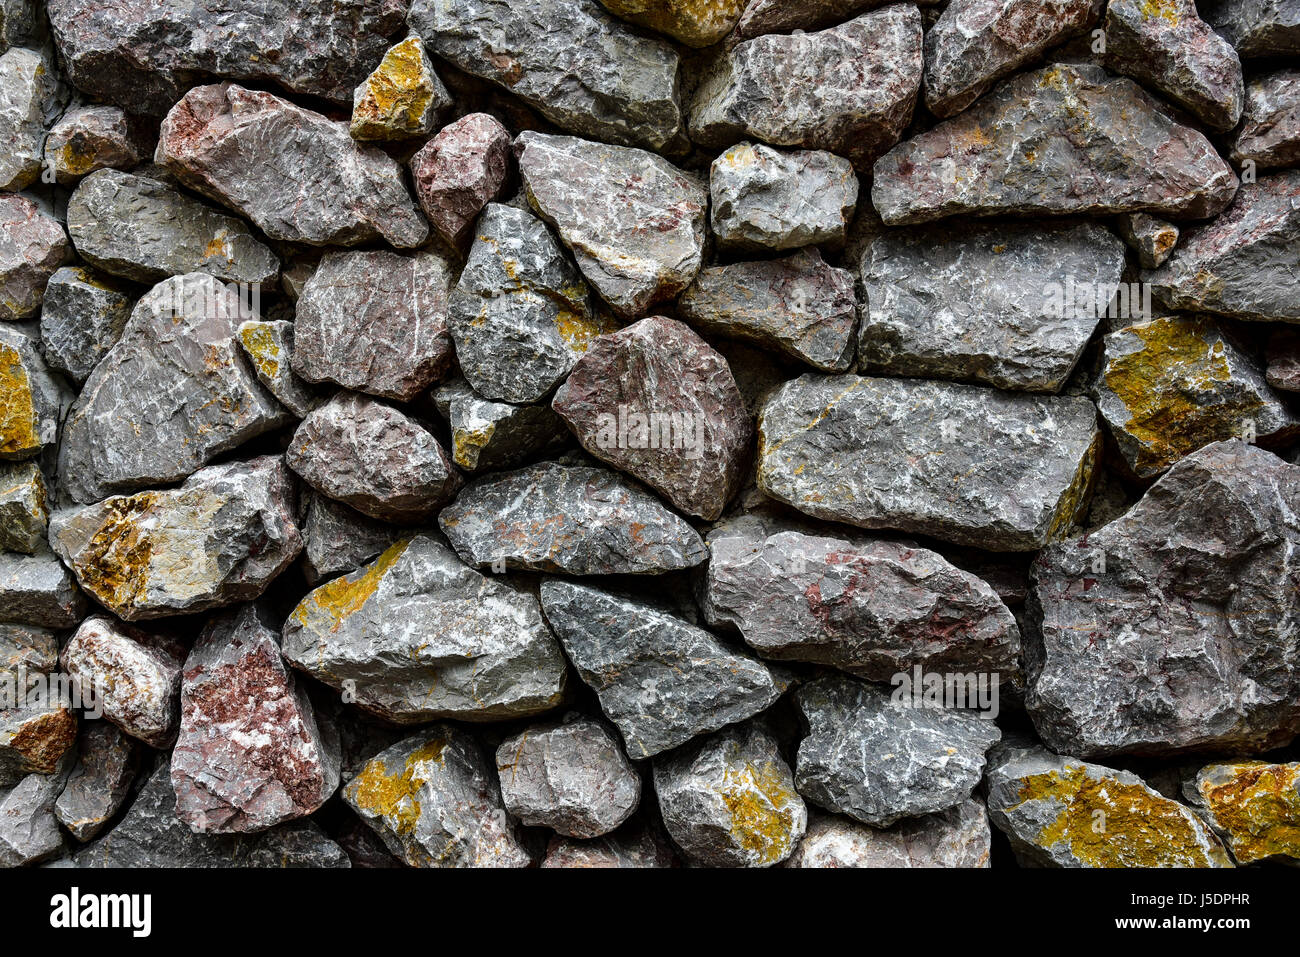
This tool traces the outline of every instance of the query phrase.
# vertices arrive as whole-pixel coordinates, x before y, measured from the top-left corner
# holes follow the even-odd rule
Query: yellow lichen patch
[[[555,322],[557,330],[571,350],[580,353],[586,353],[594,339],[608,331],[596,318],[562,308],[556,315]]]
[[[83,176],[92,171],[95,161],[95,156],[91,153],[83,150],[77,136],[73,136],[63,147],[60,153],[60,162],[63,172],[73,176]]]
[[[264,323],[248,323],[241,327],[239,333],[242,343],[261,376],[268,381],[275,380],[280,373],[280,352],[270,326]]]
[[[424,69],[423,46],[418,37],[411,37],[391,49],[385,56],[380,65],[367,81],[367,89],[356,111],[361,118],[383,123],[405,130],[419,130],[433,98],[433,86]]]
[[[747,761],[741,768],[728,768],[720,794],[731,818],[731,833],[741,848],[755,856],[757,864],[771,864],[778,862],[788,854],[794,839],[792,809],[797,803],[793,791],[786,783],[779,767],[774,762],[768,761],[757,766]]]
[[[1025,778],[1013,808],[1030,801],[1049,801],[1061,808],[1054,822],[1042,828],[1034,842],[1046,849],[1064,846],[1073,857],[1085,866],[1112,868],[1123,867],[1184,867],[1231,866],[1225,851],[1207,842],[1207,834],[1199,828],[1192,813],[1178,803],[1162,797],[1137,784],[1124,783],[1113,778],[1093,778],[1083,765],[1067,765],[1063,771],[1054,770]]]
[[[1046,534],[1045,541],[1049,542],[1058,541],[1068,536],[1073,526],[1082,519],[1092,496],[1096,461],[1100,451],[1101,439],[1097,436],[1090,445],[1088,450],[1082,458],[1070,485],[1057,503],[1056,510]]]
[[[293,613],[294,620],[306,627],[314,611],[322,613],[333,622],[334,631],[350,616],[362,608],[375,592],[384,576],[402,556],[410,545],[410,538],[395,543],[370,565],[363,569],[330,582],[307,595]]]
[[[489,423],[484,427],[476,430],[466,429],[458,429],[453,431],[453,458],[456,464],[464,468],[471,469],[476,468],[480,454],[489,443],[495,431],[495,424]]]
[[[20,455],[40,448],[38,415],[28,375],[17,350],[0,342],[0,455]]]
[[[139,520],[152,508],[157,499],[156,493],[145,492],[134,496],[110,499],[103,503],[104,514],[99,527],[78,557],[77,569],[81,586],[109,609],[121,609],[131,607],[144,597],[148,588],[153,543],[151,535]]]
[[[1198,790],[1216,825],[1227,833],[1232,851],[1238,862],[1243,863],[1279,856],[1300,860],[1300,763],[1281,764],[1254,761],[1208,767],[1198,781]]]
[[[224,229],[206,244],[203,256],[205,261],[215,258],[225,259],[228,263],[233,263],[233,251],[230,244],[228,233]]]
[[[731,31],[746,7],[748,0],[602,0],[602,4],[618,15],[632,22],[669,35],[693,46],[702,47],[718,42]]]
[[[1147,19],[1162,18],[1172,25],[1176,25],[1181,21],[1178,0],[1143,0],[1140,7],[1143,17]]]
[[[429,763],[442,764],[446,741],[435,736],[408,756],[400,772],[390,772],[383,760],[378,757],[368,763],[349,787],[358,808],[383,818],[389,827],[400,835],[410,835],[418,822],[421,809],[419,798],[419,791],[429,779],[426,768]]]
[[[730,167],[734,168],[751,166],[757,162],[757,154],[755,148],[749,144],[741,144],[731,148],[724,154],[723,159]]]

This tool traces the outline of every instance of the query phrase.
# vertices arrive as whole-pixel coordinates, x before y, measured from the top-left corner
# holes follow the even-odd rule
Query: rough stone
[[[63,267],[51,276],[45,291],[44,303],[40,316],[41,349],[50,368],[60,371],[79,384],[84,383],[99,362],[118,341],[128,322],[134,303],[133,297],[116,283],[81,267]]]
[[[10,551],[34,554],[45,545],[48,519],[48,493],[43,475],[35,463],[29,461],[12,464],[0,463],[0,551]]]
[[[783,865],[788,868],[986,868],[990,866],[991,834],[986,810],[980,800],[970,799],[944,812],[903,821],[884,829],[865,826],[847,818],[824,815],[814,817],[809,823],[805,837]]]
[[[353,571],[384,552],[405,536],[402,529],[377,521],[325,496],[312,494],[302,524],[304,569],[309,584],[314,585],[340,574]]]
[[[70,251],[70,244],[61,224],[27,197],[18,195],[0,195],[0,321],[24,319],[35,315],[40,309],[44,298],[47,282],[64,261]]]
[[[0,324],[0,462],[31,458],[58,441],[61,422],[69,397],[66,387],[53,377],[38,351],[33,337],[19,327]]]
[[[626,828],[614,835],[587,840],[579,840],[556,837],[550,843],[539,867],[547,869],[613,869],[617,868],[640,869],[675,867],[677,862],[667,840],[659,837],[646,826],[630,830]]]
[[[18,624],[0,624],[0,791],[17,784],[28,774],[51,774],[57,771],[64,756],[76,741],[78,720],[68,687],[56,685],[59,649],[56,633],[45,628]],[[32,684],[32,678],[44,679]]]
[[[77,841],[84,843],[96,837],[126,803],[140,762],[140,750],[133,740],[108,721],[95,721],[83,724],[78,736],[76,762],[54,807],[55,816]]]
[[[320,405],[324,398],[317,389],[297,376],[292,368],[295,323],[284,320],[249,320],[240,324],[237,333],[237,341],[251,365],[257,379],[276,400],[298,418],[304,417]]]
[[[448,244],[458,248],[463,247],[471,235],[475,220],[487,205],[500,195],[511,168],[511,136],[504,126],[490,114],[474,113],[463,117],[446,126],[411,158],[410,167],[417,199],[437,234]]]
[[[563,444],[570,435],[559,416],[547,405],[517,405],[487,400],[481,397],[461,378],[437,387],[433,395],[436,406],[450,428],[452,458],[455,465],[468,472],[508,467],[519,463],[534,454]]]
[[[29,44],[45,39],[45,24],[36,0],[0,0],[0,52],[4,52],[8,47]]]
[[[67,766],[70,762],[65,761],[63,767],[53,775],[30,774],[0,799],[0,868],[21,867],[49,859],[63,850],[63,837],[53,810],[67,776]]]
[[[362,141],[399,141],[432,133],[440,114],[450,109],[453,104],[450,94],[435,71],[421,37],[410,36],[387,51],[379,65],[355,91],[350,131],[353,138]]]
[[[1146,269],[1155,269],[1164,264],[1177,245],[1180,235],[1179,227],[1146,213],[1129,213],[1120,215],[1117,219],[1118,232],[1128,246],[1137,254],[1140,265]]]
[[[1267,365],[1266,380],[1272,388],[1292,392],[1300,392],[1300,331],[1287,328],[1272,334],[1269,338],[1266,349]]]
[[[630,22],[667,35],[689,47],[700,48],[711,46],[725,38],[729,34],[744,11],[748,0],[600,0],[601,4],[613,13]]]
[[[1293,56],[1300,52],[1300,12],[1290,0],[1207,0],[1205,17],[1212,27],[1232,44],[1243,59],[1273,56]]]
[[[102,169],[130,170],[152,156],[152,144],[139,123],[117,106],[81,106],[70,108],[51,129],[44,142],[44,161],[46,168],[53,171],[57,182],[64,187],[73,187],[82,177]]]
[[[1300,860],[1300,764],[1259,761],[1240,761],[1214,764],[1202,768],[1186,789],[1188,798],[1199,808],[1239,864],[1267,860],[1293,864]]]
[[[884,5],[887,0],[749,0],[734,32],[734,36],[741,40],[768,34],[815,30],[846,21],[867,10]],[[935,0],[923,0],[918,6],[927,6]]]
[[[1300,69],[1283,69],[1254,78],[1246,85],[1242,124],[1233,139],[1231,157],[1239,166],[1251,161],[1259,169],[1285,167],[1300,164]]]
[[[35,182],[41,174],[45,136],[60,107],[63,91],[51,59],[36,51],[15,47],[0,55],[0,190],[21,190]]]
[[[87,603],[72,574],[46,546],[40,544],[33,555],[11,552],[0,552],[0,622],[10,622],[60,629],[75,627],[85,613]]]

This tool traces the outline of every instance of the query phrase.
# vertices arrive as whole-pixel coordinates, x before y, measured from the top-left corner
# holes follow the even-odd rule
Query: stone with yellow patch
[[[250,320],[241,324],[237,332],[237,340],[250,362],[258,380],[281,404],[296,416],[304,417],[322,403],[323,397],[308,383],[300,379],[291,369],[291,358],[293,354],[295,323],[283,320]]]
[[[1202,769],[1185,789],[1188,797],[1201,807],[1210,824],[1222,837],[1237,862],[1243,865],[1265,860],[1300,863],[1300,763],[1271,763],[1263,760],[1212,764]]]
[[[45,540],[48,517],[48,493],[43,474],[35,463],[28,461],[11,464],[0,463],[0,549],[33,554]]]
[[[67,390],[50,373],[38,351],[33,340],[16,327],[0,325],[0,461],[30,458],[57,441],[62,412],[67,402]]]
[[[352,138],[362,141],[402,140],[431,133],[440,113],[452,105],[451,96],[437,74],[420,37],[412,35],[389,50],[375,71],[355,91],[351,127]]]
[[[748,0],[599,0],[607,9],[630,22],[663,33],[688,46],[698,48],[710,46],[720,41],[730,33],[747,6]]]

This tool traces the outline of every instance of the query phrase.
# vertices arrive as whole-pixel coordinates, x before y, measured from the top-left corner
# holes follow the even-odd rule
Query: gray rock
[[[1126,263],[1123,245],[1099,224],[966,225],[956,230],[944,226],[879,232],[859,260],[862,292],[858,370],[874,374],[949,379],[987,384],[1011,391],[1058,392],[1071,374],[1120,283]],[[1075,290],[1089,290],[1095,308],[1074,308]]]
[[[789,868],[990,868],[991,833],[986,809],[979,800],[971,798],[946,811],[924,817],[906,820],[884,829],[869,827],[849,819],[833,816],[816,816],[810,822],[805,836],[783,866]]]
[[[677,100],[679,56],[670,43],[636,32],[604,10],[595,0],[533,0],[526,8],[505,0],[414,0],[408,18],[410,27],[423,37],[431,50],[460,69],[505,88],[561,128],[590,138],[658,150],[680,147],[683,136],[681,111]]]
[[[133,740],[108,721],[95,721],[83,724],[78,736],[76,762],[54,807],[55,816],[77,841],[84,843],[97,836],[125,804],[140,763],[140,750]]]
[[[20,867],[49,859],[63,850],[63,839],[54,811],[55,804],[67,778],[69,761],[65,761],[62,769],[50,775],[30,774],[0,799],[0,868]]]
[[[582,575],[623,574],[654,574],[692,567],[706,560],[709,555],[697,531],[638,486],[609,470],[543,462],[517,471],[489,476],[469,484],[439,516],[440,527],[463,560],[475,567],[500,572],[507,568]]]
[[[691,283],[703,262],[708,197],[705,187],[695,178],[652,153],[573,138],[526,132],[515,142],[520,171],[529,203],[543,219],[555,227],[564,243],[574,252],[579,269],[614,311],[624,318],[642,317],[654,304],[674,298]]]
[[[697,144],[720,149],[742,139],[753,138],[775,145],[827,150],[850,159],[859,170],[869,170],[874,160],[897,142],[911,119],[922,79],[922,26],[919,11],[910,4],[895,4],[818,33],[763,36],[743,42],[723,56],[699,86],[690,109],[690,132]]]
[[[62,225],[28,197],[17,195],[0,195],[0,317],[0,321],[24,319],[33,316],[40,310],[48,281],[67,257],[71,247]]]
[[[645,826],[630,829],[626,828],[616,834],[589,840],[579,840],[557,837],[552,839],[539,866],[546,869],[604,869],[623,868],[634,869],[667,868],[676,866],[676,860],[667,840]]]
[[[194,88],[179,101],[162,123],[156,159],[184,184],[244,214],[272,239],[318,246],[333,245],[352,246],[381,239],[399,248],[419,247],[426,239],[430,228],[407,191],[398,162],[375,148],[358,146],[344,126],[273,95],[230,84]],[[249,165],[248,155],[258,155],[259,163]],[[279,144],[272,150],[265,149],[268,142]]]
[[[884,5],[886,0],[749,0],[734,32],[734,36],[741,40],[772,33],[786,33],[819,29],[843,22],[867,10]],[[918,6],[927,6],[936,0],[923,0]]]
[[[1300,163],[1300,69],[1283,69],[1254,78],[1246,86],[1241,128],[1234,134],[1231,157],[1239,166],[1249,161],[1261,169],[1293,166]]]
[[[153,142],[145,133],[143,125],[116,106],[76,106],[67,110],[46,136],[44,146],[44,165],[53,172],[56,180],[61,186],[72,187],[83,177],[101,169],[130,170],[152,156]]]
[[[1001,737],[994,722],[972,712],[946,708],[914,707],[878,688],[847,677],[825,677],[799,687],[795,698],[809,732],[798,747],[795,778],[799,793],[816,805],[875,827],[886,827],[901,819],[940,812],[966,802],[983,774],[986,753]]]
[[[277,576],[295,560],[303,544],[295,520],[295,488],[281,457],[267,457],[215,465],[198,471],[178,488],[109,498],[93,505],[56,512],[50,520],[50,544],[76,575],[81,586],[103,606],[127,622],[197,612],[257,598]]]
[[[1300,392],[1300,330],[1288,327],[1273,333],[1268,340],[1266,350],[1267,367],[1266,380],[1272,388],[1290,392]]]
[[[304,598],[284,625],[283,655],[293,666],[344,692],[344,701],[399,724],[418,724],[445,717],[475,722],[532,716],[559,705],[566,683],[566,663],[533,595],[464,566],[450,549],[426,535],[399,541],[368,566],[319,587]]]
[[[505,809],[525,825],[547,827],[562,835],[586,839],[600,837],[616,829],[634,813],[640,801],[641,779],[623,752],[616,735],[604,723],[574,714],[566,717],[562,723],[533,726],[501,743],[496,753],[496,764]]]
[[[81,267],[63,267],[51,276],[45,291],[44,303],[40,316],[41,349],[50,367],[65,374],[79,384],[84,383],[99,362],[117,342],[125,328],[134,304],[133,297],[116,283]]]
[[[258,380],[276,400],[295,416],[301,418],[306,416],[323,402],[325,397],[309,383],[299,378],[292,369],[295,323],[284,320],[249,320],[240,324],[237,333],[237,342],[247,358]]]
[[[708,632],[647,604],[572,582],[552,578],[541,585],[542,608],[583,681],[595,690],[605,713],[621,731],[628,753],[637,760],[677,747],[694,737],[753,716],[774,702],[781,691],[767,667],[726,647]]]
[[[481,397],[461,378],[437,387],[433,394],[436,406],[450,428],[452,458],[455,465],[468,472],[502,468],[517,464],[535,453],[563,444],[570,436],[559,416],[547,405],[517,405],[487,400]]]
[[[353,138],[362,141],[399,141],[432,133],[440,115],[453,107],[452,98],[436,73],[420,36],[410,36],[387,51],[379,65],[355,91],[350,129]]]
[[[1295,571],[1294,543],[1300,534],[1292,511],[1300,469],[1258,448],[1234,441],[1213,444],[1179,461],[1126,514],[1079,541],[1049,546],[1036,558],[1028,610],[1035,627],[1027,632],[1026,660],[1031,681],[1025,704],[1045,744],[1059,752],[1089,757],[1116,754],[1160,754],[1209,749],[1254,752],[1287,744],[1300,730],[1300,667],[1296,663],[1296,607],[1287,583]]]
[[[382,521],[415,522],[426,520],[454,496],[462,482],[436,438],[420,424],[394,408],[367,397],[350,393],[341,393],[305,417],[295,433],[285,457],[291,469],[317,491]]]
[[[0,551],[13,551],[34,554],[45,546],[48,518],[48,492],[43,474],[33,461],[16,463],[0,463]]]
[[[72,574],[46,546],[40,544],[33,555],[11,552],[0,552],[0,621],[60,629],[75,627],[85,613],[87,603]]]
[[[41,173],[45,135],[59,110],[64,93],[51,58],[33,50],[15,47],[0,55],[0,190],[21,190],[35,182]]]
[[[897,146],[875,165],[871,200],[887,225],[921,222],[957,215],[1090,215],[1145,211],[1177,219],[1215,216],[1231,202],[1238,184],[1236,177],[1203,134],[1170,118],[1167,108],[1127,78],[1113,78],[1100,67],[1087,64],[1058,64],[1011,78],[965,112]]]
[[[724,39],[730,32],[745,9],[748,0],[721,0],[701,2],[697,0],[600,0],[603,6],[630,22],[667,35],[688,46],[698,48],[708,47]]]
[[[62,418],[70,398],[67,387],[52,375],[36,347],[35,338],[28,330],[14,325],[0,324],[0,461],[29,459],[57,442]]]
[[[597,318],[589,288],[546,224],[522,209],[490,203],[478,221],[466,264],[449,302],[449,325],[461,371],[474,390],[488,399],[519,403],[536,402],[547,397],[586,351],[594,337],[614,328]]]
[[[8,47],[29,44],[43,39],[45,35],[45,24],[36,0],[0,0],[0,52],[4,52]]]
[[[757,480],[760,491],[813,516],[872,529],[893,529],[998,551],[1032,551],[1067,534],[1086,509],[1093,467],[1100,443],[1094,406],[1085,398],[1018,396],[980,387],[911,380],[807,375],[786,384],[769,398],[762,412]]]
[[[1178,247],[1161,268],[1142,273],[1142,281],[1150,285],[1156,298],[1170,308],[1211,312],[1243,320],[1300,322],[1300,304],[1293,292],[1300,273],[1292,253],[1300,239],[1300,171],[1291,170],[1259,178],[1257,182],[1243,184],[1229,210],[1207,224],[1187,229]]]
[[[1212,764],[1203,768],[1184,786],[1184,792],[1224,842],[1235,860],[1242,865],[1264,860],[1294,865],[1300,858],[1300,841],[1296,829],[1300,808],[1300,764],[1244,760]]]
[[[353,571],[384,552],[404,536],[402,529],[377,521],[325,496],[312,494],[302,523],[304,569],[309,584],[314,585],[339,574]]]
[[[448,244],[460,249],[469,238],[474,222],[486,205],[496,199],[502,191],[511,168],[512,141],[509,133],[496,118],[487,113],[472,113],[447,125],[411,158],[410,167],[417,199],[437,234]]]
[[[292,369],[310,383],[328,383],[400,401],[411,401],[445,374],[452,361],[452,343],[446,319],[453,270],[443,257],[427,252],[405,257],[389,251],[328,253],[305,285],[297,302]]]
[[[842,245],[856,210],[859,187],[851,162],[824,151],[779,151],[761,144],[741,143],[726,151],[712,163],[710,181],[712,231],[723,249],[783,251],[813,245]]]
[[[1205,16],[1207,21],[1234,46],[1243,59],[1273,56],[1285,56],[1300,53],[1300,12],[1290,0],[1207,0]]]
[[[436,725],[401,741],[373,758],[345,788],[342,797],[379,836],[392,853],[411,867],[482,867],[521,868],[532,862],[504,808],[493,770],[475,740],[466,732],[448,725]]]
[[[0,791],[17,784],[28,774],[48,775],[57,771],[64,756],[76,742],[78,720],[70,684],[57,675],[59,648],[57,634],[45,628],[16,624],[0,624]]]
[[[1118,232],[1128,246],[1137,254],[1140,265],[1146,269],[1154,269],[1164,264],[1177,245],[1180,235],[1179,227],[1146,213],[1129,213],[1120,215],[1117,219]]]

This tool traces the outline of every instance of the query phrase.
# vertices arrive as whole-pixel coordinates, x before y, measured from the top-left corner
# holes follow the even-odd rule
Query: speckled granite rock
[[[986,809],[979,800],[972,798],[946,811],[924,817],[906,820],[884,829],[869,827],[847,818],[824,815],[811,818],[805,836],[783,866],[790,868],[990,868],[991,834]]]
[[[439,236],[450,245],[460,247],[469,239],[475,220],[486,205],[499,197],[511,168],[511,136],[504,126],[488,113],[473,113],[460,118],[446,126],[412,157],[410,165],[416,196],[426,216]]]
[[[16,47],[0,54],[0,190],[21,190],[35,182],[41,173],[45,135],[56,116],[65,97],[53,60],[42,52]]]
[[[74,186],[82,177],[102,169],[130,170],[152,155],[152,142],[145,132],[144,126],[117,106],[76,106],[68,109],[49,131],[44,144],[44,165],[53,171],[57,182],[66,187]]]
[[[377,67],[354,92],[350,134],[359,141],[399,141],[432,133],[440,114],[449,110],[453,104],[450,94],[435,71],[421,37],[410,36],[387,51]]]
[[[1290,0],[1207,0],[1205,14],[1206,20],[1234,46],[1243,59],[1300,53],[1300,12]]]
[[[1247,161],[1253,162],[1259,169],[1293,166],[1300,162],[1300,70],[1283,69],[1254,78],[1246,86],[1241,128],[1234,135],[1231,155],[1234,162],[1241,165]]]
[[[44,302],[40,315],[41,350],[50,368],[63,373],[80,385],[84,383],[99,362],[117,342],[125,328],[134,304],[133,298],[120,284],[81,267],[63,267],[51,276],[45,289]]]
[[[66,386],[52,375],[28,332],[17,326],[0,324],[0,461],[28,459],[55,445],[59,437],[60,425],[70,397]]]
[[[33,316],[40,310],[48,280],[62,264],[71,248],[62,225],[28,197],[17,195],[0,195],[0,317],[0,321],[23,319]]]
[[[1189,800],[1196,805],[1240,865],[1266,860],[1295,864],[1300,858],[1300,764],[1259,761],[1238,761],[1212,764],[1202,769],[1184,789]]]
[[[34,554],[45,544],[48,519],[48,492],[44,476],[35,463],[28,461],[11,464],[0,462],[0,551],[10,551]]]
[[[0,621],[60,629],[75,627],[85,613],[87,602],[72,574],[44,544],[39,544],[33,556],[15,552],[0,552]]]
[[[452,459],[456,466],[468,472],[502,468],[517,464],[536,453],[563,444],[570,436],[559,416],[547,405],[516,405],[482,399],[462,378],[438,386],[433,395],[436,406],[450,428]]]
[[[1117,230],[1128,246],[1137,254],[1140,265],[1146,269],[1154,269],[1164,264],[1179,241],[1180,232],[1177,226],[1145,213],[1128,213],[1119,215],[1116,222]]]
[[[77,758],[54,808],[55,816],[77,841],[85,843],[97,836],[125,804],[140,763],[140,747],[107,720],[83,723],[77,742]]]

